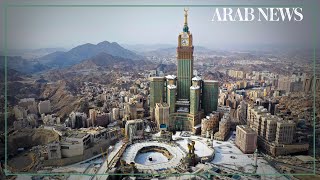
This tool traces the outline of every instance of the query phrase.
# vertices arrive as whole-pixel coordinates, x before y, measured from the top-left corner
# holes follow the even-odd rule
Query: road
[[[313,174],[315,170],[307,168],[295,165],[293,165],[286,163],[281,162],[276,160],[272,157],[270,156],[266,156],[265,154],[261,154],[265,157],[264,159],[271,165],[276,169],[280,171],[278,172],[282,172],[278,169],[280,169],[279,166],[285,166],[290,168],[294,170],[296,172],[292,173],[288,172],[285,174],[292,174],[292,176],[295,174],[300,174],[296,171],[303,171],[303,173],[308,173]],[[285,176],[290,179],[293,178],[287,175]],[[319,172],[317,169],[316,174],[320,174],[320,170]]]
[[[112,164],[115,157],[116,156],[117,156],[119,151],[127,144],[122,141],[120,141],[114,146],[114,150],[110,153],[106,161],[105,160],[96,174],[98,174],[94,176],[93,175],[91,179],[98,180],[105,180],[109,177],[108,176],[106,173],[106,171],[110,168],[110,164]],[[106,174],[106,175],[99,175],[101,174]]]

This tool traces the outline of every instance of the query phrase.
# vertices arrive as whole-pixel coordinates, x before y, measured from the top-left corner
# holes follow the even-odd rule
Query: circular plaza
[[[173,168],[179,165],[181,161],[187,154],[180,148],[178,146],[165,143],[161,143],[156,141],[152,141],[148,142],[140,142],[130,145],[125,151],[121,159],[129,163],[134,162],[137,168],[143,170],[151,170],[149,169],[155,170],[168,169]]]

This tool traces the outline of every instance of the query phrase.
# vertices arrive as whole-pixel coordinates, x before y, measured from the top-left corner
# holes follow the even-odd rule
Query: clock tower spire
[[[185,8],[184,11],[185,12],[184,17],[184,23],[183,32],[189,32],[188,24],[187,19],[188,13],[188,9]]]
[[[193,74],[193,48],[194,50],[192,39],[192,35],[189,30],[187,18],[188,16],[188,9],[184,8],[184,21],[183,32],[180,33],[178,37],[177,58],[177,87],[178,99],[182,99],[189,100],[190,96],[190,90]]]

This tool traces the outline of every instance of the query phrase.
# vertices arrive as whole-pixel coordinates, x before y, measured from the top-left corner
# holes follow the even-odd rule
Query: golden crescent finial
[[[187,14],[189,9],[188,8],[184,8],[185,14]]]

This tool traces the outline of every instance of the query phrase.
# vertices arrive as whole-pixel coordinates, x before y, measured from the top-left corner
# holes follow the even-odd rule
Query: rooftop
[[[143,120],[141,119],[135,119],[133,120],[129,120],[125,123],[128,124],[130,124],[139,122],[143,122]]]
[[[177,77],[174,75],[168,75],[164,77],[166,77],[166,79],[175,79]]]
[[[270,115],[269,113],[267,114],[266,114],[260,117],[263,119],[266,119],[268,121],[282,121],[283,119],[277,116],[273,115]]]
[[[254,159],[252,154],[244,154],[240,149],[235,146],[234,142],[235,141],[230,138],[230,139],[226,141],[219,141],[213,140],[213,146],[215,150],[215,156],[212,162],[214,164],[222,165],[225,167],[236,169],[243,167],[243,173],[253,173],[254,171]],[[256,172],[258,174],[263,174],[267,173],[274,174],[279,174],[279,172],[270,165],[262,158],[258,157],[257,161],[258,165]],[[279,179],[284,180],[285,178],[275,176],[273,177],[268,178],[270,179]]]
[[[86,136],[88,134],[83,132],[82,132],[70,131],[72,132],[68,135],[66,136],[69,138],[79,138],[80,139]]]
[[[262,106],[254,106],[254,111],[258,113],[266,113],[269,111],[267,109]]]
[[[93,127],[87,128],[83,128],[79,129],[82,131],[80,132],[92,134],[97,134],[101,132],[106,131],[106,128],[100,126],[98,127]]]
[[[239,125],[236,127],[241,129],[247,133],[257,133],[255,131],[248,126],[246,125]]]
[[[218,81],[214,80],[203,80],[204,83],[218,83]]]
[[[150,77],[149,80],[153,81],[157,81],[157,80],[159,81],[162,80],[160,81],[164,80],[164,77]]]
[[[200,86],[191,86],[190,89],[200,89]]]
[[[196,76],[192,78],[192,81],[200,81],[202,79],[198,76]]]

